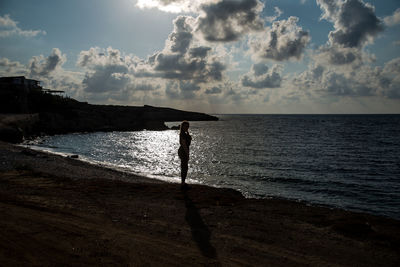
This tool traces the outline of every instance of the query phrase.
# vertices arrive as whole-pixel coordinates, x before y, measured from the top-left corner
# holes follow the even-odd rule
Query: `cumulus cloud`
[[[380,85],[383,93],[386,97],[396,99],[400,99],[400,58],[396,58],[386,63],[381,73],[380,81]]]
[[[360,47],[373,40],[379,33],[383,31],[383,22],[375,15],[375,11],[373,6],[360,0],[340,0],[336,1],[328,0],[317,0],[317,2],[323,11],[322,18],[332,22],[334,25],[335,30],[329,33],[329,40],[331,45],[337,44],[346,47]]]
[[[88,92],[98,92],[117,91],[126,87],[130,81],[130,78],[128,74],[130,66],[132,62],[130,57],[125,59],[121,57],[120,51],[109,47],[103,54],[99,48],[91,48],[86,51],[81,51],[77,63],[78,66],[86,68],[87,71],[83,80],[84,89]]]
[[[267,27],[264,33],[255,35],[249,39],[249,45],[253,54],[256,59],[269,59],[277,61],[281,61],[291,59],[299,59],[301,58],[305,48],[310,40],[310,34],[297,25],[299,19],[296,17],[289,17],[287,20],[275,21],[271,27]]]
[[[206,90],[205,93],[209,95],[213,95],[220,94],[222,92],[221,88],[217,87],[213,87],[211,88]]]
[[[194,23],[194,18],[187,16],[178,16],[173,22],[174,26],[174,30],[169,36],[166,47],[166,49],[174,53],[175,52],[180,54],[184,54],[187,50],[192,42],[193,36],[192,32]]]
[[[316,52],[314,56],[315,61],[321,64],[342,65],[340,66],[351,65],[359,65],[365,62],[372,60],[370,56],[358,48],[351,48],[339,46],[331,46],[321,46]]]
[[[61,52],[58,48],[54,48],[49,56],[45,58],[43,55],[39,56],[35,56],[30,60],[28,65],[29,73],[32,76],[47,76],[52,72],[61,67],[66,61],[66,55],[61,53]]]
[[[199,91],[201,88],[199,85],[190,81],[171,81],[167,83],[165,92],[167,96],[171,99],[192,99],[196,97],[196,96],[195,92]]]
[[[10,18],[11,17],[7,14],[3,16],[0,16],[0,37],[7,37],[15,35],[25,37],[34,37],[41,34],[45,36],[46,32],[42,30],[23,30],[17,26],[18,22],[17,22]]]
[[[202,83],[215,80],[221,80],[223,76],[223,72],[226,68],[224,64],[220,61],[218,57],[210,54],[211,47],[200,45],[195,41],[193,33],[194,19],[189,16],[178,16],[174,21],[174,30],[169,36],[165,46],[163,50],[152,55],[146,62],[139,64],[135,68],[135,75],[138,77],[155,77],[169,79],[177,79],[186,81],[190,80],[197,83]]]
[[[280,74],[281,72],[281,66],[275,65],[269,70],[268,66],[262,63],[252,65],[251,72],[245,75],[241,78],[241,84],[246,87],[249,87],[257,89],[268,88],[275,88],[280,87],[282,79]]]
[[[399,8],[394,11],[393,15],[385,17],[384,20],[385,25],[389,26],[393,26],[399,24],[400,22],[400,8]]]
[[[11,61],[7,58],[0,58],[0,75],[3,76],[8,76],[25,75],[26,71],[25,66],[16,61]]]
[[[206,46],[197,39],[194,33],[195,19],[190,16],[178,16],[173,22],[173,29],[165,43],[164,48],[145,59],[140,59],[134,56],[123,56],[119,50],[109,48],[105,50],[98,48],[91,48],[86,51],[81,51],[77,62],[77,66],[84,68],[86,72],[82,83],[85,92],[92,94],[110,95],[117,92],[129,92],[133,95],[140,94],[149,94],[161,96],[162,91],[168,98],[183,99],[196,98],[205,83],[221,81],[224,77],[225,65],[213,51],[211,47]]]
[[[373,67],[363,64],[345,69],[340,66],[321,65],[317,63],[313,65],[306,71],[297,76],[292,80],[292,84],[301,91],[312,93],[321,96],[354,97],[365,97],[378,96],[390,98],[400,98],[400,58],[396,58],[385,64],[383,68],[379,67]]]
[[[201,32],[205,40],[212,42],[223,42],[236,41],[245,33],[252,31],[259,31],[264,29],[264,22],[259,15],[263,8],[263,4],[258,0],[241,0],[235,1],[223,0],[216,3],[204,4],[201,7],[202,12],[198,19],[198,23],[197,30]]]

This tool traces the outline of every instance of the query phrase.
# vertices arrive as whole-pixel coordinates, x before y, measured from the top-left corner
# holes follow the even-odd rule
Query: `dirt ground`
[[[77,266],[81,265],[144,266],[299,266],[400,266],[400,221],[365,214],[312,206],[302,203],[278,199],[247,199],[234,190],[195,185],[183,192],[177,184],[164,183],[96,166],[74,159],[39,152],[0,142],[0,266],[24,265],[35,266]]]

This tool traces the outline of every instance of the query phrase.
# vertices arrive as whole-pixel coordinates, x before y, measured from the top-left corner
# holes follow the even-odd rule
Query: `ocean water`
[[[193,138],[190,154],[188,182],[237,189],[247,197],[279,197],[352,210],[387,216],[400,220],[400,115],[218,115],[220,121],[206,122],[192,122],[189,130]],[[175,129],[166,131],[106,132],[49,136],[39,140],[33,147],[54,152],[80,155],[81,159],[102,164],[149,177],[179,183],[180,163],[177,153],[179,142],[179,133]],[[179,123],[167,123],[170,127]]]

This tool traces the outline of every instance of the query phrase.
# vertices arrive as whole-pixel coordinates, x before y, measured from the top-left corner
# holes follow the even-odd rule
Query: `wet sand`
[[[75,159],[39,152],[0,142],[0,266],[24,265],[35,266],[101,265],[124,266],[174,266],[178,265],[195,266],[203,265],[228,266],[400,266],[400,221],[371,215],[308,205],[292,201],[276,199],[246,199],[239,193],[233,190],[194,185],[187,191],[181,191],[180,186],[120,172],[89,164]]]

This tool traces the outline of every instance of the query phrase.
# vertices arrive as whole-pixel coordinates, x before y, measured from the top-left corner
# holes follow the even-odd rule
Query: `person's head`
[[[185,120],[185,121],[182,122],[180,126],[180,132],[187,132],[189,128],[189,122]]]

